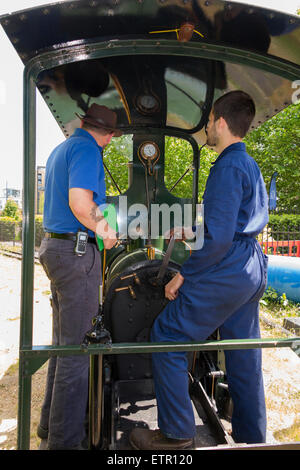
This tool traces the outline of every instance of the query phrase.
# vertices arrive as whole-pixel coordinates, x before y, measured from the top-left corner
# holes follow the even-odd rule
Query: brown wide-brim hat
[[[107,130],[109,132],[113,132],[114,136],[118,137],[122,135],[122,132],[116,127],[117,123],[117,114],[105,106],[101,105],[98,105],[94,103],[89,108],[85,115],[80,115],[76,112],[75,115],[85,122],[99,128]]]

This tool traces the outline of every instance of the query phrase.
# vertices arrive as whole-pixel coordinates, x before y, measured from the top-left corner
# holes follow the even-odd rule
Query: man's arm
[[[197,282],[198,278],[201,274],[212,266],[220,262],[231,247],[235,232],[237,231],[237,225],[238,215],[243,195],[243,186],[246,182],[244,174],[237,168],[228,166],[228,167],[217,168],[207,182],[204,201],[204,242],[203,247],[199,250],[194,250],[191,256],[182,266],[180,272],[182,276],[192,282]]]
[[[69,191],[69,205],[74,215],[79,221],[83,225],[87,228],[103,238],[104,246],[108,250],[113,247],[117,241],[116,233],[109,225],[104,218],[100,210],[93,199],[93,191],[81,188],[71,188]]]

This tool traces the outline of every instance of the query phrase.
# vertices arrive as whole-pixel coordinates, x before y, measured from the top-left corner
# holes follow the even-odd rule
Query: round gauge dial
[[[159,108],[160,107],[159,102],[157,98],[151,94],[144,94],[137,97],[136,102],[138,109],[143,113],[147,113],[145,114],[156,112]]]
[[[156,149],[154,145],[150,143],[148,144],[147,144],[143,147],[143,151],[146,156],[151,158],[151,157],[155,156],[156,152]]]
[[[145,142],[140,146],[139,151],[141,156],[145,159],[154,159],[158,156],[159,152],[158,145],[153,142]]]
[[[139,104],[146,109],[152,110],[157,104],[157,101],[154,96],[150,95],[142,95],[139,99]]]

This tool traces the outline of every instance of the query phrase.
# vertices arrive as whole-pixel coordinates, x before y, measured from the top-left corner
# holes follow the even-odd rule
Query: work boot
[[[129,439],[130,443],[134,449],[141,450],[180,450],[188,448],[192,446],[193,442],[193,438],[185,439],[173,439],[165,437],[159,429],[153,430],[142,428],[135,428],[131,433]]]

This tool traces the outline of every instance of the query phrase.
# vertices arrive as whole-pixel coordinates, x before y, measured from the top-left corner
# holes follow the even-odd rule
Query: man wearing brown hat
[[[102,159],[102,150],[111,140],[112,136],[120,136],[121,132],[116,128],[117,120],[116,113],[105,107],[93,103],[81,120],[81,127],[75,130],[73,135],[54,149],[47,161],[45,183],[44,228],[46,233],[41,245],[39,255],[41,263],[51,283],[53,318],[53,345],[72,345],[81,344],[85,334],[90,329],[92,318],[97,314],[99,305],[99,287],[101,279],[101,258],[96,244],[95,233],[103,237],[105,249],[111,249],[117,242],[116,232],[104,221],[101,210],[106,202],[104,171]],[[45,397],[37,433],[42,439],[48,438],[48,449],[82,449],[85,436],[84,424],[88,397],[88,356],[50,357]]]

